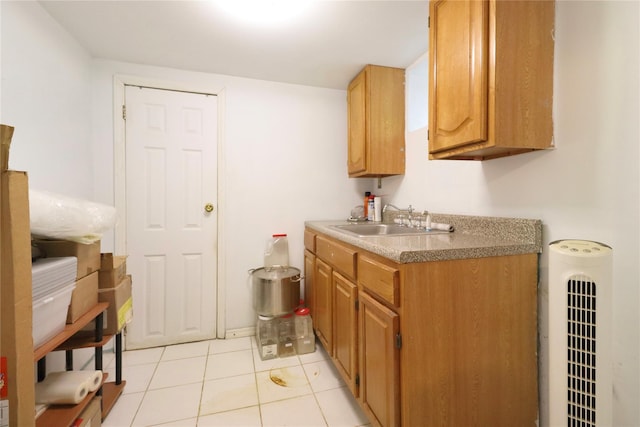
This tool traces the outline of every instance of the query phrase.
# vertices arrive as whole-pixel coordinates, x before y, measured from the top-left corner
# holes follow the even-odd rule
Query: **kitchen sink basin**
[[[334,225],[329,226],[339,231],[362,237],[371,236],[398,236],[419,235],[442,234],[450,233],[448,231],[440,230],[428,230],[415,228],[411,228],[394,224],[347,224],[343,225]]]

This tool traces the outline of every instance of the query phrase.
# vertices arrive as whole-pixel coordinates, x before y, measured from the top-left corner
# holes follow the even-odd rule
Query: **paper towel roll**
[[[102,372],[98,370],[96,371],[67,371],[50,373],[42,382],[36,384],[36,402],[52,404],[79,403],[88,393],[96,390],[100,387],[102,380]]]
[[[100,387],[102,380],[102,371],[98,370],[92,371],[91,369],[86,371],[70,371],[54,372],[49,374],[49,376],[53,376],[53,378],[58,378],[63,377],[67,379],[72,379],[84,382],[87,386],[89,392],[92,392],[96,390]]]
[[[438,230],[442,230],[452,232],[454,231],[454,227],[453,226],[449,224],[439,223],[432,222],[431,225],[431,229]]]
[[[45,380],[35,385],[35,393],[36,403],[53,404],[76,404],[82,401],[88,395],[88,388],[85,382],[68,379],[61,378],[51,381]]]

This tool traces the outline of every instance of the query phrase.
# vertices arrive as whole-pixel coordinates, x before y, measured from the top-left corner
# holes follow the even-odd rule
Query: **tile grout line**
[[[158,366],[166,350],[166,346],[163,346],[160,355],[158,359],[155,363],[154,369],[149,381],[146,386],[141,399],[137,406],[137,407],[131,420],[130,427],[134,427],[134,423],[146,396],[152,381],[158,369]]]
[[[255,391],[258,403],[258,410],[260,422],[260,426],[263,427],[264,425],[262,406],[262,403],[260,397],[258,385],[258,380],[257,373],[258,373],[256,365],[256,354],[260,358],[259,349],[256,345],[255,351],[252,341],[251,343],[252,338],[250,338],[250,347],[252,356],[252,360],[254,381]]]

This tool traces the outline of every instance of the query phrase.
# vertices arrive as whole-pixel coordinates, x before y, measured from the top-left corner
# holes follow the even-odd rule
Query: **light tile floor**
[[[304,426],[346,427],[369,426],[368,421],[321,346],[317,344],[315,353],[261,361],[253,336],[223,340],[205,341],[171,346],[124,352],[122,373],[126,383],[125,390],[103,423],[103,427],[148,426],[178,426],[182,427],[235,426],[249,427]],[[105,356],[105,369],[111,379],[115,377],[115,363],[113,355]]]

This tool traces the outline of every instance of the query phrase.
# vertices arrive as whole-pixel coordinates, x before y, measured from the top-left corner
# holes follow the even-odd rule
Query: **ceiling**
[[[328,88],[345,89],[350,81],[365,64],[373,64],[406,68],[428,50],[428,1],[312,1],[304,13],[291,21],[270,26],[250,25],[232,18],[214,1],[56,1],[42,0],[41,4],[93,57],[135,63]]]

